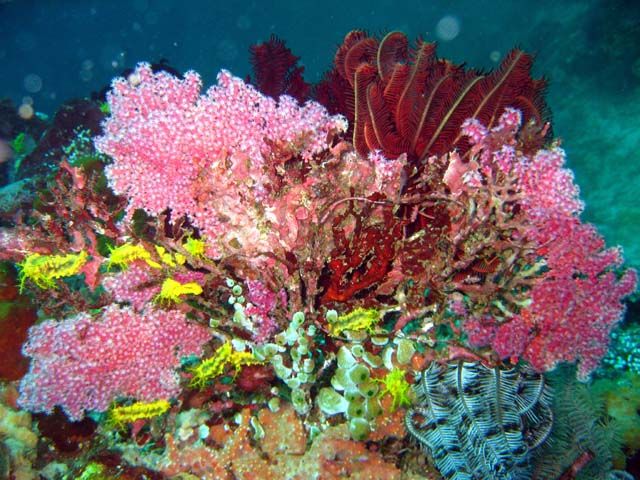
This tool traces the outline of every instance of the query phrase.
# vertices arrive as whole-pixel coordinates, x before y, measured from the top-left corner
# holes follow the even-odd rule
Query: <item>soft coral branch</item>
[[[484,316],[469,319],[466,324],[471,342],[477,345],[490,344],[501,357],[525,358],[539,371],[550,370],[560,361],[579,362],[578,373],[581,378],[586,378],[606,352],[611,330],[622,317],[624,310],[622,300],[636,289],[637,275],[634,270],[621,271],[622,257],[620,249],[606,249],[604,241],[592,225],[581,223],[579,216],[583,209],[571,172],[564,167],[565,160],[564,151],[557,147],[528,156],[513,147],[520,122],[518,111],[507,110],[496,127],[489,132],[476,121],[468,121],[463,128],[474,145],[472,149],[481,171],[486,174],[511,176],[516,180],[512,190],[518,195],[516,215],[522,220],[517,235],[527,239],[530,256],[536,263],[513,273],[528,280],[526,292],[531,302],[499,323],[495,318]]]

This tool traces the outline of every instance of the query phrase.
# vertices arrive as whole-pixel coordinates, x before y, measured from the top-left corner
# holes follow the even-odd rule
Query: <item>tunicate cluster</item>
[[[276,376],[282,380],[291,390],[291,401],[295,410],[302,415],[308,413],[310,408],[308,389],[316,380],[315,369],[315,363],[310,347],[312,339],[316,332],[316,328],[313,324],[304,328],[305,317],[303,312],[297,312],[293,314],[292,319],[287,329],[276,335],[275,342],[257,346],[254,350],[254,355],[258,360],[270,362],[273,366]],[[282,353],[288,352],[288,360]]]
[[[233,318],[234,323],[249,331],[253,331],[253,325],[245,314],[245,306],[246,300],[243,294],[242,286],[238,284],[231,278],[226,278],[226,286],[230,288],[231,294],[227,301],[234,309]]]
[[[337,356],[337,368],[331,380],[332,388],[327,387],[320,390],[317,400],[319,407],[325,415],[344,414],[349,421],[349,428],[352,438],[360,440],[366,439],[371,430],[371,422],[382,413],[382,407],[378,396],[379,388],[378,382],[371,378],[370,368],[376,368],[382,366],[382,359],[367,352],[361,344],[355,344],[348,347],[343,345],[339,350]]]

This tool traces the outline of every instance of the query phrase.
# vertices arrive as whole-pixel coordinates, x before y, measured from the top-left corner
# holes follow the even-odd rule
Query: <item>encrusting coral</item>
[[[38,440],[37,430],[32,423],[32,418],[30,412],[18,410],[15,405],[15,401],[17,394],[11,386],[3,386],[0,390],[0,454],[3,458],[0,462],[5,471],[0,470],[0,474],[9,478],[9,473],[14,480],[29,480],[36,478],[37,474],[32,465],[36,458],[36,448]]]
[[[126,447],[131,457],[135,456],[145,465],[169,475],[177,475],[188,472],[206,480],[273,478],[333,480],[351,478],[364,480],[421,479],[437,479],[435,475],[406,474],[376,451],[368,449],[365,444],[351,439],[347,426],[343,424],[329,427],[310,440],[300,418],[290,406],[284,406],[276,412],[263,408],[254,417],[247,408],[238,414],[236,426],[214,425],[209,427],[207,437],[201,438],[196,433],[181,440],[174,434],[168,433],[165,438],[167,451],[161,458],[152,454],[132,453],[134,447]],[[260,436],[256,435],[255,425],[259,425]]]

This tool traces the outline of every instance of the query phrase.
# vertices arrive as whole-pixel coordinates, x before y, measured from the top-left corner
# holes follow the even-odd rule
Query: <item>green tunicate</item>
[[[244,304],[245,302],[245,297],[241,295],[237,297],[236,302],[240,304]]]
[[[369,352],[365,352],[362,358],[366,364],[367,363],[370,367],[378,368],[382,366],[382,360],[380,357],[373,354]]]
[[[363,383],[358,386],[358,390],[361,392],[364,397],[369,398],[373,398],[379,389],[378,384],[372,381],[368,381]]]
[[[299,388],[301,384],[301,380],[297,377],[295,378],[291,378],[286,381],[287,386],[293,390],[297,389]]]
[[[296,328],[300,327],[304,322],[305,320],[305,316],[303,312],[298,311],[293,314],[291,324]]]
[[[297,348],[297,352],[302,356],[304,356],[308,354],[309,352],[308,347],[305,345],[299,345]]]
[[[367,419],[372,420],[376,418],[382,414],[383,410],[377,397],[369,398],[365,403],[366,415]]]
[[[352,384],[348,376],[348,371],[342,368],[338,368],[335,372],[334,376],[331,379],[331,383],[333,387],[337,390],[344,390]]]
[[[345,391],[344,396],[347,401],[351,403],[353,402],[362,401],[363,398],[361,393],[356,389],[350,388]]]
[[[301,346],[308,347],[309,343],[309,341],[305,336],[301,336],[305,334],[304,333],[302,330],[302,332],[298,332],[301,334],[299,339],[298,340],[298,344]]]
[[[231,343],[234,351],[243,352],[247,350],[247,345],[245,341],[241,339],[236,338],[232,338]]]
[[[362,357],[365,352],[364,347],[360,344],[356,344],[351,347],[351,351],[353,355],[357,358],[358,358]]]
[[[267,404],[269,409],[273,412],[275,412],[279,411],[280,407],[280,400],[278,397],[274,397],[269,400]]]
[[[231,289],[232,294],[237,297],[241,295],[242,295],[243,291],[242,287],[240,285],[236,284]]]
[[[369,380],[370,376],[370,371],[365,365],[361,364],[357,364],[351,368],[349,374],[349,378],[356,384],[360,384]]]
[[[302,370],[303,372],[307,373],[311,373],[315,367],[315,363],[312,358],[308,358],[303,361]]]
[[[396,357],[398,362],[402,365],[405,365],[409,363],[415,352],[415,348],[413,342],[407,339],[400,339],[397,343]]]
[[[338,318],[338,314],[336,310],[331,309],[326,312],[325,317],[328,323],[334,323],[336,322]]]
[[[344,335],[349,341],[354,342],[362,342],[366,340],[368,336],[369,335],[368,330],[345,330]]]
[[[371,338],[371,340],[374,345],[380,346],[384,346],[390,340],[386,337],[375,336]]]
[[[246,317],[243,311],[241,310],[236,310],[236,311],[233,316],[233,321],[236,323],[242,324],[246,321]]]
[[[309,325],[306,332],[308,336],[313,337],[316,333],[317,329],[316,329],[315,325]]]
[[[365,415],[365,405],[362,397],[358,397],[360,398],[354,400],[350,402],[346,412],[347,418],[362,417]]]
[[[272,357],[277,354],[280,350],[279,346],[271,343],[270,343],[263,346],[263,353],[267,358]]]
[[[284,342],[288,345],[290,346],[297,342],[299,338],[298,332],[294,329],[289,328],[284,332]]]
[[[309,404],[308,406],[306,395],[304,391],[300,389],[294,389],[291,393],[291,401],[294,408],[296,412],[302,415],[306,414],[309,410]]]
[[[354,440],[365,440],[368,436],[370,434],[371,430],[369,423],[366,419],[358,417],[354,417],[349,422],[349,429],[351,436]]]
[[[356,359],[347,347],[343,346],[338,350],[337,359],[338,367],[343,368],[348,368],[352,366],[356,363]]]
[[[255,347],[253,350],[253,355],[256,361],[263,362],[269,359],[267,357],[265,354],[265,350],[259,347]]]
[[[345,398],[334,390],[330,388],[322,388],[319,392],[317,398],[317,402],[320,409],[327,415],[333,415],[346,412],[349,404]]]
[[[231,288],[235,285],[235,281],[233,279],[229,278],[228,278],[225,280],[227,287]]]
[[[274,370],[277,376],[283,380],[287,379],[291,377],[292,371],[291,369],[285,366],[281,365],[276,365],[275,367],[274,365]]]
[[[309,377],[307,373],[303,372],[299,372],[297,376],[297,379],[302,383],[306,383],[309,381]]]
[[[301,355],[298,349],[293,349],[290,351],[290,355],[292,359],[295,363],[299,362],[301,358]]]
[[[382,361],[385,367],[389,370],[393,370],[394,366],[392,361],[392,357],[395,350],[395,349],[390,346],[389,346],[384,349],[384,350],[382,354]]]

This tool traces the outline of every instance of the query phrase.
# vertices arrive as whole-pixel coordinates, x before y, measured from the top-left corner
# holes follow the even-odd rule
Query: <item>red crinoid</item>
[[[267,42],[250,46],[251,60],[255,77],[255,85],[263,94],[268,95],[275,99],[284,94],[294,97],[300,102],[307,100],[311,85],[305,82],[302,75],[305,68],[297,65],[298,57],[294,55],[281,39],[273,34]]]
[[[474,70],[467,70],[446,60],[438,59],[435,54],[436,45],[419,39],[411,49],[407,38],[402,32],[390,32],[381,41],[357,29],[347,34],[335,57],[334,69],[317,89],[319,100],[346,115],[352,125],[354,147],[362,156],[373,150],[380,150],[390,159],[406,152],[410,160],[419,160],[432,155],[440,155],[455,149],[465,153],[469,146],[460,134],[461,123],[468,118],[476,118],[489,127],[493,126],[507,105],[522,110],[524,122],[532,120],[541,126],[547,111],[543,96],[546,81],[532,79],[530,73],[533,57],[516,48],[507,54],[499,68],[487,74]]]

